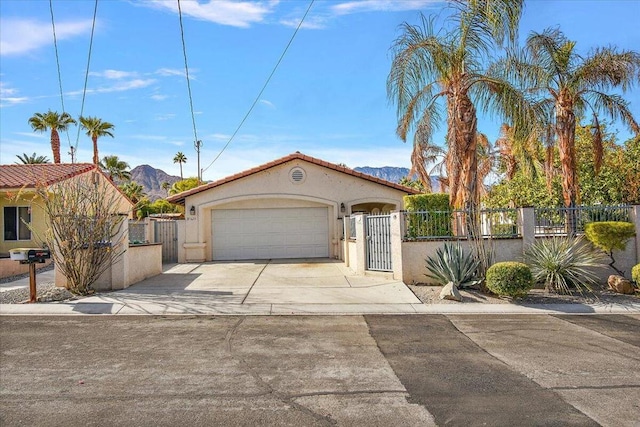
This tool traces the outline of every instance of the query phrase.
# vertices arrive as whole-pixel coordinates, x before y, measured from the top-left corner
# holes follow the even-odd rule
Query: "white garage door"
[[[279,208],[277,209],[242,209],[216,210],[212,211],[212,226],[213,260],[270,259],[329,257],[328,244],[329,240],[328,223],[328,208]]]

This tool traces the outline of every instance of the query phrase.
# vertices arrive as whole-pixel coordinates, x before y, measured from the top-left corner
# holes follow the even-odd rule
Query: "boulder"
[[[624,277],[617,275],[609,275],[608,282],[609,288],[613,291],[617,293],[624,294],[634,294],[634,288],[630,280],[624,278]]]
[[[460,302],[462,301],[462,297],[456,286],[451,281],[445,285],[441,291],[440,295],[440,299],[452,300]]]

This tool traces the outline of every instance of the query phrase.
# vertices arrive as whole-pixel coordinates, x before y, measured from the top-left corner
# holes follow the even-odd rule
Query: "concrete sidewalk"
[[[423,304],[403,282],[392,279],[388,274],[357,276],[340,262],[325,259],[319,260],[234,262],[226,263],[179,264],[167,266],[162,274],[143,281],[124,290],[105,293],[75,301],[61,303],[7,304],[0,305],[0,315],[63,315],[86,314],[141,315],[303,315],[415,314],[419,313],[442,314],[557,314],[640,313],[640,304],[557,304],[531,305],[467,303],[463,304]],[[38,277],[38,281],[46,280],[46,272]]]

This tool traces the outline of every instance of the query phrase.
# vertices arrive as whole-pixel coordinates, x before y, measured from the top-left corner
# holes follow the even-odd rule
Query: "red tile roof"
[[[97,168],[94,164],[87,163],[65,164],[47,164],[4,165],[0,165],[0,189],[34,188],[39,185],[45,186],[68,179]]]
[[[373,182],[405,192],[408,194],[417,194],[420,192],[412,188],[394,183],[335,164],[296,152],[287,156],[227,177],[168,197],[167,200],[173,203],[184,204],[186,197],[217,187],[222,185],[266,170],[280,165],[293,160],[301,160],[353,176]]]

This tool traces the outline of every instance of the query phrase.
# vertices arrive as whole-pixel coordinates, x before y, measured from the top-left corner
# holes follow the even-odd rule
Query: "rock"
[[[610,275],[608,279],[608,284],[610,289],[616,293],[625,294],[633,294],[634,290],[633,286],[630,280],[628,280],[621,276],[617,275]]]
[[[460,302],[462,301],[462,297],[457,288],[452,282],[448,282],[443,288],[440,293],[440,299],[452,300]]]

